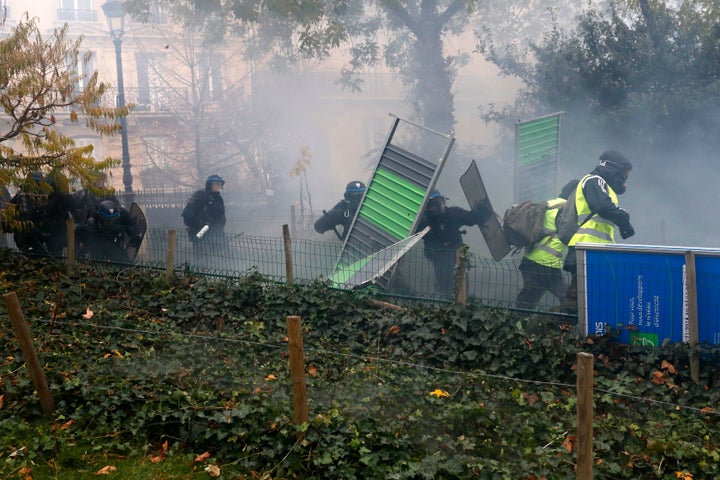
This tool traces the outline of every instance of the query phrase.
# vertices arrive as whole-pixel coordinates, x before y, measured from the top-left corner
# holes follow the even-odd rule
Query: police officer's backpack
[[[505,211],[503,219],[503,232],[509,245],[514,246],[516,252],[523,248],[528,248],[550,233],[544,229],[544,218],[549,205],[547,201],[539,202],[526,201],[512,206]]]

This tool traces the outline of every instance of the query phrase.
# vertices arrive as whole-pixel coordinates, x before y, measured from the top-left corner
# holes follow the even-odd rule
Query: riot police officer
[[[333,229],[340,240],[344,240],[347,236],[347,234],[366,189],[365,183],[355,180],[347,183],[343,199],[339,202],[329,211],[323,211],[323,215],[314,223],[314,229],[321,234]],[[342,232],[338,232],[337,227],[342,226]]]
[[[80,225],[76,229],[76,240],[78,244],[77,250],[81,256],[95,260],[102,260],[120,263],[130,263],[131,259],[128,251],[129,247],[138,248],[142,238],[138,228],[127,211],[114,201],[108,199],[100,202],[90,215],[85,223]]]

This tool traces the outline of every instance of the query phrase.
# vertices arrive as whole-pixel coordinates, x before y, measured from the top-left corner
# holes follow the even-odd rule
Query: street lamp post
[[[124,32],[125,14],[126,16],[125,8],[121,0],[108,0],[101,6],[107,18],[109,31],[114,44],[116,57],[118,91],[117,102],[117,106],[121,108],[125,107],[125,98],[121,51]],[[129,206],[134,201],[134,196],[132,184],[133,180],[129,155],[128,138],[126,116],[120,118],[122,148],[122,163],[123,173],[124,195],[126,205]]]

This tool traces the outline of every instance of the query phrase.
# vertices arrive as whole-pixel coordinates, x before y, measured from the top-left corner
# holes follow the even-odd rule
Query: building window
[[[163,189],[174,188],[177,184],[178,172],[172,165],[172,159],[170,153],[174,144],[174,139],[170,136],[165,135],[153,136],[149,135],[142,138],[147,163],[144,164],[141,173],[143,188],[148,189]]]
[[[148,23],[152,24],[165,24],[167,20],[162,6],[158,0],[153,0],[150,6]]]
[[[7,19],[11,18],[10,9],[8,5],[7,4],[7,0],[0,0],[0,27],[4,24]]]
[[[166,98],[165,83],[162,77],[162,72],[164,71],[165,55],[161,54],[136,53],[137,83],[138,87],[137,98],[137,108],[143,110],[149,110],[156,111],[160,108],[167,107],[168,98]]]
[[[220,55],[212,54],[203,60],[200,64],[201,71],[199,76],[202,80],[202,95],[208,94],[213,100],[222,100],[223,94],[223,86],[222,69],[223,59]]]
[[[93,0],[60,0],[59,3],[58,16],[58,20],[65,21],[97,21],[97,13],[93,6]]]
[[[77,59],[77,63],[73,65],[68,62],[68,71],[71,75],[75,75],[74,84],[74,92],[83,92],[87,86],[89,79],[94,73],[96,69],[96,53],[91,51],[87,51]]]

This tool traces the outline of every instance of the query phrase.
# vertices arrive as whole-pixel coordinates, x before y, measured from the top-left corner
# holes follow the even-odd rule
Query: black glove
[[[635,230],[629,222],[627,224],[620,227],[620,232],[622,239],[626,239],[631,237],[635,234]]]
[[[475,215],[477,220],[477,225],[480,226],[492,217],[494,213],[492,209],[488,205],[484,203],[479,203],[474,210]]]

